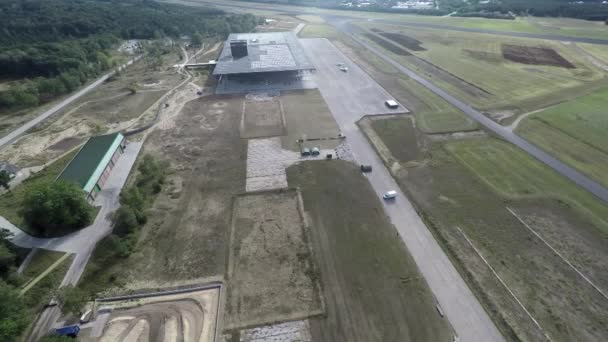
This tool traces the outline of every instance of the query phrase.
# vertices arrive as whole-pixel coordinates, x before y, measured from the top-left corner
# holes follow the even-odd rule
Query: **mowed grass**
[[[588,217],[604,234],[608,234],[608,206],[589,193],[511,144],[495,139],[470,139],[450,142],[444,145],[445,149],[496,192],[503,197],[513,199],[538,198],[553,198],[568,204],[584,216]]]
[[[448,322],[437,314],[434,299],[412,258],[393,227],[387,219],[380,202],[370,184],[355,165],[342,161],[317,161],[302,163],[288,168],[287,172],[289,185],[300,187],[311,230],[313,250],[321,272],[322,289],[326,303],[326,317],[310,319],[313,341],[447,341],[452,339],[452,332]]]
[[[601,91],[567,102],[532,115],[521,122],[516,131],[520,135],[572,166],[608,187],[608,134],[608,117],[605,112],[608,105],[608,88]]]
[[[431,134],[455,132],[458,131],[471,131],[479,128],[477,122],[469,118],[463,113],[429,90],[412,79],[408,78],[401,78],[397,81],[405,88],[407,88],[412,92],[426,105],[418,110],[414,109],[414,113],[417,126],[422,132]]]
[[[2,216],[16,226],[31,234],[35,234],[35,231],[31,230],[26,224],[20,212],[21,208],[21,204],[26,193],[32,188],[44,183],[48,183],[54,181],[69,162],[73,158],[77,151],[74,151],[67,154],[38,172],[34,174],[17,186],[4,194],[0,195],[0,216]]]
[[[519,113],[536,109],[587,93],[602,86],[608,84],[603,72],[578,53],[573,47],[557,42],[440,30],[412,28],[394,25],[385,25],[372,22],[361,22],[357,25],[367,29],[374,29],[403,34],[421,41],[426,51],[410,51],[416,56],[398,56],[384,50],[392,58],[417,72],[448,91],[483,110],[506,109]],[[551,66],[522,64],[504,60],[500,46],[504,43],[535,47],[545,47],[553,49],[577,68],[571,69]],[[460,84],[456,81],[447,81],[428,68],[421,68],[417,57],[439,67],[470,84]],[[476,95],[471,91],[466,90],[472,86],[482,89],[489,94],[482,96]]]
[[[300,31],[298,36],[301,38],[337,38],[340,34],[334,27],[327,24],[322,23],[316,24],[308,24]]]

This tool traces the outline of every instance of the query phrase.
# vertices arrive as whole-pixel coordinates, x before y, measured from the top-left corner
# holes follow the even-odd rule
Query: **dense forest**
[[[17,108],[33,106],[74,90],[85,82],[114,66],[109,52],[123,39],[140,39],[177,38],[182,35],[191,35],[197,32],[204,36],[226,36],[231,32],[251,31],[258,23],[256,17],[249,15],[229,15],[215,9],[164,4],[143,0],[1,0],[0,5],[0,80],[28,79],[22,82],[16,82],[7,90],[0,92],[0,107]]]

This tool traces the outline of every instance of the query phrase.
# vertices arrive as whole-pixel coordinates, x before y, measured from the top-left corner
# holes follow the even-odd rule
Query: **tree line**
[[[18,79],[9,88],[0,93],[0,110],[32,107],[72,91],[91,79],[115,66],[110,52],[122,39],[134,39],[151,40],[165,37],[174,38],[197,33],[204,37],[214,36],[225,37],[232,32],[249,32],[259,23],[254,15],[228,15],[220,10],[197,7],[188,7],[143,0],[88,0],[2,0],[0,4],[0,51],[0,79]]]

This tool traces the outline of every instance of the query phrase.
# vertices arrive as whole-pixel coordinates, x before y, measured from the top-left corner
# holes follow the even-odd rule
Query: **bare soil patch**
[[[219,297],[219,287],[206,290],[160,296],[148,297],[101,304],[105,308],[113,308],[113,312],[106,323],[101,336],[88,336],[81,334],[80,338],[85,341],[131,342],[144,341],[155,342],[178,341],[213,342],[215,338],[217,312]]]
[[[502,44],[501,46],[503,57],[506,59],[517,63],[535,65],[545,65],[566,68],[577,68],[553,49],[542,47],[535,47],[525,46],[506,44]]]
[[[305,225],[303,219],[297,192],[293,190],[272,192],[260,192],[236,197],[234,204],[231,233],[230,258],[228,269],[228,297],[226,306],[225,325],[226,330],[303,318],[322,313],[322,306],[317,282],[318,278],[312,259]]]
[[[380,31],[382,30],[373,29],[373,31],[378,33],[378,34],[399,44],[410,50],[415,51],[426,51],[427,49],[421,46],[423,43],[415,38],[402,34],[398,33],[386,32]]]
[[[260,100],[251,100],[243,102],[243,111],[241,125],[240,129],[241,137],[246,138],[258,138],[265,137],[280,136],[285,134],[285,125],[282,107],[280,99],[273,97]]]
[[[398,55],[403,56],[408,56],[412,55],[411,53],[404,49],[379,37],[377,35],[370,33],[364,33],[363,35],[367,38],[371,40],[375,43],[381,46],[387,50]]]
[[[83,138],[73,137],[69,137],[63,139],[47,148],[51,150],[64,152],[80,144],[84,140]]]

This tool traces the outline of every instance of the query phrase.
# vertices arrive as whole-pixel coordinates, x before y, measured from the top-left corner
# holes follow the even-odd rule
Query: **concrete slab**
[[[410,111],[402,105],[395,109],[388,108],[384,102],[394,98],[357,65],[336,48],[328,39],[301,39],[302,44],[309,55],[309,59],[315,64],[316,71],[313,77],[331,109],[331,104],[347,107],[356,116],[385,114],[406,113]],[[347,67],[347,71],[340,70],[342,66]]]

